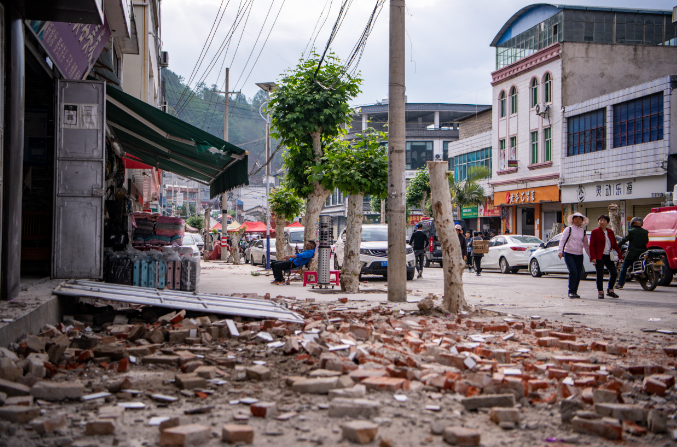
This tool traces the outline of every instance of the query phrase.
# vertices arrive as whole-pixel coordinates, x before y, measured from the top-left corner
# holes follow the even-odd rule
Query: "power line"
[[[244,73],[249,62],[253,54],[260,37],[262,33],[269,16],[275,2],[275,0],[272,0],[270,6],[263,23],[255,41],[254,45],[251,50],[247,60],[239,77],[235,84],[236,85],[235,89],[237,89],[237,86]]]
[[[304,58],[304,56],[309,46],[313,40],[313,36],[314,36],[318,25],[324,14],[324,12],[331,0],[327,0],[317,20],[310,37],[308,42],[302,53],[302,58]],[[312,46],[311,49],[312,51]]]
[[[319,62],[312,81],[315,81],[318,73],[324,60],[325,56],[337,34],[349,9],[352,4],[353,0],[344,0],[340,10],[329,37],[323,53]]]

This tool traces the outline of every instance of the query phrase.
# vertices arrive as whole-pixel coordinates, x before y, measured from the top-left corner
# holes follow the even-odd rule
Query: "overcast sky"
[[[518,10],[534,2],[519,0],[488,1],[484,0],[417,0],[408,2],[406,22],[408,36],[406,82],[408,102],[470,103],[489,104],[491,100],[490,74],[495,68],[495,49],[488,46],[503,24]],[[323,8],[331,2],[331,10],[315,44],[319,53],[323,50],[343,0],[255,0],[238,51],[234,54],[245,21],[242,21],[232,40],[224,65],[231,66],[231,90],[240,89],[250,98],[259,90],[255,82],[277,81],[285,70],[296,65],[308,43]],[[162,48],[170,54],[170,69],[188,80],[197,61],[222,0],[162,0]],[[354,100],[353,105],[370,104],[387,96],[388,80],[388,36],[389,0],[384,8],[370,37],[359,68],[363,76],[362,93]],[[346,58],[367,22],[376,0],[355,0],[332,46],[339,57]],[[567,4],[672,10],[675,0],[578,0]],[[233,24],[238,6],[246,0],[223,0],[227,8],[207,56],[199,72],[203,73]],[[224,72],[217,78],[224,61],[222,56],[205,81],[209,85],[216,83],[223,87]],[[255,61],[279,10],[279,17],[255,66]],[[272,10],[264,26],[264,21],[272,3]],[[260,31],[262,36],[253,48]]]

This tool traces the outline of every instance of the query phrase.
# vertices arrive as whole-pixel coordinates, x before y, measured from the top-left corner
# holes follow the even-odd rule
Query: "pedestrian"
[[[489,235],[490,239],[494,238],[497,235],[495,231],[493,230],[491,230]]]
[[[568,297],[572,299],[581,299],[577,292],[580,281],[584,272],[583,255],[584,250],[590,258],[590,251],[588,239],[586,232],[584,228],[589,223],[589,219],[578,212],[568,216],[568,222],[569,226],[563,231],[559,246],[558,255],[560,259],[564,258],[567,267],[569,272],[568,291]]]
[[[461,226],[462,225],[456,224],[455,227],[456,230],[458,235],[459,241],[461,248],[463,260],[467,263],[468,254],[467,243],[465,238],[463,234],[463,230]]]
[[[605,266],[609,272],[609,282],[607,290],[607,295],[611,298],[620,298],[614,291],[614,287],[617,276],[616,262],[621,258],[621,251],[617,243],[614,232],[606,226],[611,221],[608,215],[600,215],[598,219],[599,227],[591,232],[590,243],[590,258],[596,269],[596,281],[598,292],[598,299],[604,299],[603,282]]]
[[[478,253],[474,246],[475,242],[484,241],[481,232],[475,231],[472,239],[473,251],[473,264],[476,272],[476,276],[481,276],[481,272],[482,270],[481,265],[481,261],[484,255],[480,253]]]
[[[472,241],[472,231],[468,230],[465,237],[466,241],[467,251],[468,249],[468,255],[466,259],[466,263],[468,267],[469,271],[469,273],[472,273],[473,268]]]
[[[626,279],[626,274],[629,266],[632,266],[639,256],[647,250],[647,245],[649,241],[649,232],[643,228],[643,218],[638,217],[634,217],[631,222],[631,227],[628,232],[628,235],[623,238],[620,243],[621,246],[627,242],[629,242],[627,253],[621,269],[618,281],[617,289],[623,289]]]
[[[416,226],[416,231],[412,234],[410,238],[409,244],[413,247],[415,256],[416,264],[416,268],[418,272],[418,278],[422,278],[422,273],[424,264],[425,254],[426,250],[429,245],[428,237],[426,233],[422,231],[423,229],[423,224],[419,222]]]
[[[306,250],[297,254],[284,257],[284,261],[275,262],[272,266],[273,274],[275,279],[270,283],[274,284],[281,285],[285,284],[284,275],[284,271],[290,270],[294,267],[299,268],[304,266],[310,262],[314,255],[316,246],[315,241],[308,241],[305,246]]]

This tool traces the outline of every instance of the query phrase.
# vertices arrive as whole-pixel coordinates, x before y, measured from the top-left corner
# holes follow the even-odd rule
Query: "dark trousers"
[[[617,270],[614,262],[610,260],[610,255],[603,255],[602,259],[597,261],[595,265],[596,269],[596,282],[598,291],[603,292],[603,285],[604,267],[608,268],[610,275],[608,289],[609,290],[613,289],[616,282],[617,276]]]
[[[426,250],[424,249],[420,249],[422,250],[415,250],[416,268],[419,272],[422,272],[424,265],[425,256]]]
[[[274,263],[272,266],[271,265],[274,277],[277,282],[284,282],[284,271],[289,270],[293,267],[292,261],[280,261]]]
[[[483,256],[473,256],[473,262],[476,273],[481,273],[482,269],[481,267],[481,263]]]
[[[628,268],[631,268],[634,263],[639,257],[640,256],[633,257],[629,257],[629,256],[625,258],[623,263],[621,269],[618,280],[618,284],[621,288],[625,283],[626,279],[626,275]]]
[[[577,293],[580,281],[583,274],[583,263],[584,259],[582,254],[580,255],[576,255],[564,252],[564,259],[568,269],[569,273],[569,278],[568,285],[569,293]]]

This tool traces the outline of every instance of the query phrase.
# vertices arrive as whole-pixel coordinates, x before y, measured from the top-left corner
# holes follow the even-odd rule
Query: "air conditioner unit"
[[[542,117],[548,114],[549,114],[550,106],[549,104],[537,104],[535,110],[536,114]]]
[[[162,51],[160,54],[160,60],[159,65],[164,68],[168,67],[169,63],[168,58],[168,52],[166,51]]]

